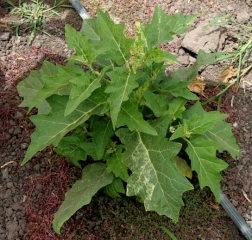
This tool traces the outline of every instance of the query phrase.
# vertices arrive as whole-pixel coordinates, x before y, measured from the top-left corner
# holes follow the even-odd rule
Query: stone
[[[179,56],[177,59],[179,64],[185,65],[185,66],[189,65],[189,59],[187,55],[181,55],[183,56]]]
[[[245,23],[250,19],[250,15],[244,10],[242,11],[241,11],[237,13],[237,17],[236,18],[238,23]]]
[[[228,5],[227,8],[228,11],[233,11],[234,9],[232,6]]]
[[[8,187],[6,188],[10,188],[14,187],[13,182],[7,182],[6,186]]]
[[[4,168],[1,172],[2,173],[2,177],[3,179],[7,179],[8,177],[8,168]]]
[[[13,212],[12,208],[7,208],[5,211],[5,215],[8,217],[10,217],[13,213]]]
[[[5,193],[3,198],[6,199],[10,198],[12,194],[11,190],[9,189],[7,189]]]
[[[10,32],[1,32],[0,35],[0,41],[8,41],[10,37]]]
[[[214,26],[206,28],[204,28],[207,24],[209,22],[204,22],[200,24],[195,28],[195,29],[187,33],[184,38],[181,44],[183,48],[185,48],[192,52],[196,54],[198,54],[199,50],[201,49],[205,51],[206,52],[210,53],[212,51],[209,49],[215,49],[213,50],[219,51],[223,49],[224,42],[226,37],[224,31],[219,27]]]
[[[21,133],[22,132],[21,128],[16,128],[13,133],[13,135],[17,135]]]
[[[25,150],[26,148],[27,150],[28,144],[26,143],[21,143],[20,145],[21,149]]]
[[[16,221],[9,221],[6,223],[7,239],[9,240],[13,240],[17,238],[18,237],[19,227],[18,222]]]
[[[12,207],[13,210],[18,210],[22,209],[22,207],[18,202],[14,202],[16,203],[13,203],[11,207]]]
[[[252,229],[252,221],[247,221],[247,223]]]

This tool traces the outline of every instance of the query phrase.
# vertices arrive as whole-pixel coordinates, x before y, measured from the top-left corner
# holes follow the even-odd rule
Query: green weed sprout
[[[50,34],[45,31],[42,30],[41,27],[46,18],[51,17],[56,15],[60,16],[58,12],[54,10],[56,8],[62,6],[66,7],[68,5],[63,5],[65,1],[66,0],[62,0],[58,3],[57,4],[55,0],[53,7],[49,8],[47,6],[44,2],[44,1],[35,0],[31,0],[30,4],[25,2],[23,4],[21,0],[19,0],[18,6],[16,6],[10,1],[12,0],[6,0],[7,3],[13,8],[10,13],[10,14],[19,16],[20,20],[14,22],[16,30],[16,34],[18,37],[19,33],[19,30],[20,26],[24,24],[28,24],[28,26],[25,30],[31,29],[31,32],[28,43],[29,46],[32,42],[35,36],[36,31],[40,31],[50,36]]]

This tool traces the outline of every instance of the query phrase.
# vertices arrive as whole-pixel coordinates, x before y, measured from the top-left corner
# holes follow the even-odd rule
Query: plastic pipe
[[[224,209],[236,225],[247,240],[252,240],[252,230],[234,207],[222,191],[221,192],[221,204]],[[90,16],[83,6],[82,6],[78,0],[69,0],[70,2],[79,14],[83,20],[84,19],[90,18]]]
[[[91,17],[86,10],[81,4],[79,1],[80,0],[69,0],[69,1],[78,13],[83,20],[86,19],[91,18]]]
[[[236,225],[247,240],[252,240],[252,230],[248,224],[246,222],[241,216],[239,213],[228,199],[225,194],[221,191],[221,195],[220,196],[221,200],[221,204],[222,206],[233,221]]]

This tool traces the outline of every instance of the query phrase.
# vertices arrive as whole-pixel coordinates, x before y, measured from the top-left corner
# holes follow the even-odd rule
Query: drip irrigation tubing
[[[247,240],[252,240],[252,230],[250,227],[242,217],[229,200],[223,192],[221,190],[221,204],[224,209],[229,216],[233,221]],[[83,20],[86,19],[90,18],[90,16],[86,10],[81,4],[79,1],[80,0],[69,0],[72,5],[76,10],[80,16]]]

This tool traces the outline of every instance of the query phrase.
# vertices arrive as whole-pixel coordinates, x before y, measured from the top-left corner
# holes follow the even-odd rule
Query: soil
[[[47,18],[42,28],[51,35],[50,37],[38,31],[30,47],[27,43],[31,32],[21,28],[18,37],[12,27],[14,17],[10,15],[8,5],[0,0],[0,138],[0,168],[1,172],[0,193],[0,240],[31,240],[42,239],[46,240],[55,239],[59,240],[80,239],[171,239],[159,227],[164,226],[176,235],[178,239],[184,240],[197,239],[229,239],[238,240],[244,238],[220,205],[217,204],[211,192],[207,189],[200,190],[197,182],[194,183],[196,189],[185,194],[184,198],[185,204],[181,211],[181,216],[179,222],[175,224],[165,217],[152,212],[145,212],[144,207],[133,198],[110,199],[100,191],[90,204],[79,211],[64,225],[61,236],[56,235],[51,227],[54,214],[64,198],[64,193],[82,173],[70,164],[67,159],[55,155],[54,151],[50,147],[43,151],[36,154],[34,158],[23,167],[20,165],[30,141],[30,134],[34,131],[34,127],[30,121],[25,109],[18,107],[22,100],[18,95],[16,88],[17,83],[29,75],[30,71],[39,69],[44,59],[54,63],[64,64],[66,59],[71,53],[67,48],[64,38],[64,24],[70,24],[78,30],[82,27],[82,21],[75,10],[67,8],[59,8],[60,17]],[[230,114],[229,120],[233,126],[233,131],[242,150],[242,155],[235,161],[227,154],[222,154],[222,158],[229,163],[229,167],[223,173],[222,189],[247,222],[252,228],[252,147],[250,143],[252,139],[252,122],[250,114],[252,110],[252,91],[247,87],[243,89],[230,89],[222,101],[222,111]],[[238,0],[234,1],[206,0],[199,1],[195,0],[188,1],[158,0],[149,1],[143,0],[122,1],[116,0],[86,0],[82,2],[92,17],[96,17],[97,8],[108,11],[112,18],[118,22],[126,22],[126,33],[130,36],[134,35],[134,21],[149,22],[151,18],[155,5],[160,5],[165,12],[171,14],[179,11],[188,14],[203,12],[192,28],[204,20],[210,20],[223,14],[227,14],[247,25],[252,16],[249,1]],[[181,60],[179,66],[188,65],[194,61],[194,55],[181,47],[182,35],[175,39],[167,48]],[[234,44],[231,37],[225,44],[224,48]],[[209,98],[214,92],[210,86],[207,93]],[[55,1],[44,1],[50,6]],[[210,108],[217,108],[213,103]]]

